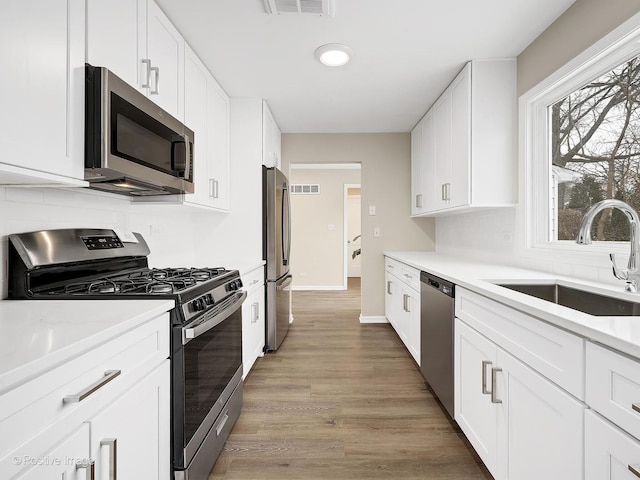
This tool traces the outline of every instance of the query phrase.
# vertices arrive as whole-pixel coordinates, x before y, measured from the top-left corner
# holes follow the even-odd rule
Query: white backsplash
[[[474,260],[500,263],[505,264],[515,264],[515,243],[516,221],[514,208],[504,208],[506,209],[487,210],[441,217],[436,218],[436,250],[440,253],[458,256]]]
[[[128,198],[80,189],[27,188],[0,188],[0,233],[2,268],[0,276],[1,298],[7,298],[7,238],[8,234],[47,229],[70,228],[118,228],[141,233],[149,245],[151,251],[149,262],[151,266],[194,266],[195,259],[194,254],[195,249],[193,211],[187,208],[160,206],[133,206]]]
[[[533,270],[568,276],[580,279],[605,283],[620,287],[622,282],[614,278],[606,255],[598,254],[597,265],[585,265],[568,260],[563,261],[562,257],[541,254],[519,255],[518,242],[522,242],[522,232],[518,232],[517,210],[513,208],[502,208],[441,217],[436,218],[436,251],[443,254],[453,255],[471,260],[517,266]],[[623,257],[618,261],[623,264]]]

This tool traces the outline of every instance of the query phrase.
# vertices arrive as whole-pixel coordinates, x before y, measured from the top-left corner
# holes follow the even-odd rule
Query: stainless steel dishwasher
[[[455,284],[425,272],[421,272],[421,342],[420,346],[421,356],[421,370],[424,377],[438,398],[449,414],[453,419],[454,413],[454,307]]]

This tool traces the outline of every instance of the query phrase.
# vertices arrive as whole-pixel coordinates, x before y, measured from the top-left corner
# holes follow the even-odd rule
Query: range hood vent
[[[288,14],[309,14],[335,16],[335,0],[263,0],[266,13],[271,15]]]

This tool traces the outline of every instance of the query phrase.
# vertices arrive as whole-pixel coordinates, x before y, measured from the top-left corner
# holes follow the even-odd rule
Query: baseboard
[[[342,285],[336,286],[295,286],[291,286],[293,291],[343,291],[347,289]]]
[[[386,317],[384,316],[366,316],[360,315],[359,319],[360,323],[365,324],[372,324],[389,323]]]

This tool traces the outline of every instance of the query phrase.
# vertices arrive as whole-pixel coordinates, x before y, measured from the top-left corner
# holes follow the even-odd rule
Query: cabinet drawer
[[[398,277],[402,276],[402,264],[399,262],[395,260],[388,257],[385,257],[385,270],[390,273]]]
[[[462,288],[458,288],[455,301],[455,311],[457,316],[522,361],[579,399],[584,400],[584,339],[548,324],[539,319]]]
[[[241,278],[243,283],[243,287],[249,294],[264,284],[264,268],[262,265],[261,267],[250,271],[244,274],[242,274]]]
[[[586,403],[592,408],[640,440],[640,362],[627,357],[606,348],[587,342],[586,351]]]
[[[629,480],[637,477],[630,471],[630,467],[640,472],[640,442],[630,436],[591,410],[587,410],[585,414],[585,480]]]
[[[401,274],[400,278],[408,285],[418,292],[420,291],[420,271],[414,268],[407,265],[401,264]]]
[[[141,366],[156,364],[169,357],[169,314],[166,313],[116,338],[56,367],[51,370],[0,396],[0,431],[11,432],[11,435],[0,435],[0,459],[8,452],[59,419],[83,415],[79,422],[84,421],[93,410],[98,409],[102,398],[121,394],[137,380],[137,372],[142,370]],[[92,387],[100,387],[80,401],[65,401],[65,397],[76,395]],[[107,371],[121,371],[118,375],[106,375]]]

